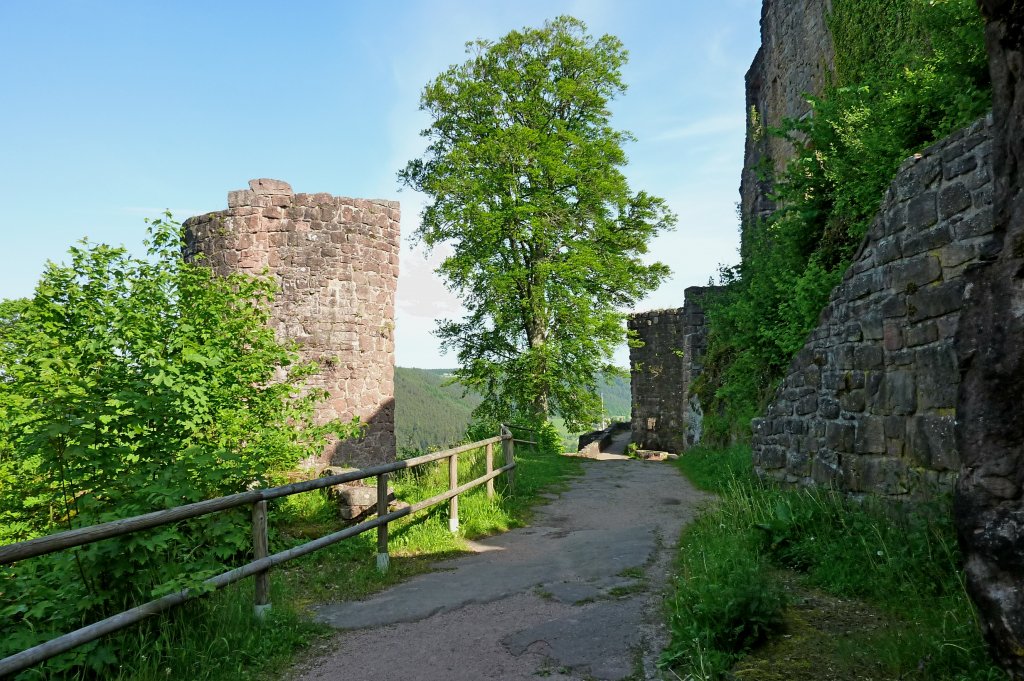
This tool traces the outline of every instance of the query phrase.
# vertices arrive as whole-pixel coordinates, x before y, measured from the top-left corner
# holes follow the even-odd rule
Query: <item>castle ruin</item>
[[[305,381],[310,388],[323,388],[330,397],[317,408],[316,422],[357,417],[367,426],[363,438],[332,443],[317,464],[363,466],[394,460],[396,453],[394,426],[394,308],[398,274],[400,213],[399,202],[338,197],[325,193],[295,194],[287,182],[268,179],[250,180],[249,189],[228,192],[228,209],[190,218],[184,224],[186,236],[185,258],[201,256],[218,275],[235,272],[275,278],[278,288],[270,310],[270,324],[279,339],[296,341],[301,360],[317,362],[320,371]]]

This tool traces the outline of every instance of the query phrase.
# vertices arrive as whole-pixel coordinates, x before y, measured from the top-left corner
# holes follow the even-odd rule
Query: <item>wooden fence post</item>
[[[383,574],[387,572],[389,568],[388,537],[388,523],[383,523],[377,527],[377,568],[379,572]],[[377,476],[377,513],[378,519],[388,513],[388,473],[382,473]]]
[[[449,529],[453,534],[458,533],[459,529],[458,504],[458,494],[450,498],[450,506]],[[449,490],[455,490],[458,486],[458,454],[452,454],[449,458]]]
[[[254,559],[258,560],[268,556],[267,507],[266,500],[261,500],[254,503],[252,507],[252,522]],[[263,619],[271,607],[270,600],[269,577],[268,570],[254,574],[254,614],[259,619]]]
[[[514,444],[512,432],[507,426],[501,425],[502,447],[504,453],[505,465],[510,465],[514,463]],[[515,468],[506,471],[507,482],[510,492],[514,493],[515,487]]]
[[[493,472],[493,443],[488,443],[486,446],[486,452],[485,456],[486,462],[486,474],[489,475]],[[487,497],[492,500],[494,496],[494,484],[493,477],[486,482]]]

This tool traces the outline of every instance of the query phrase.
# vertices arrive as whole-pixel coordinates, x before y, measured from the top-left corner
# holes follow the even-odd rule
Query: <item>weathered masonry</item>
[[[706,326],[701,302],[710,287],[690,287],[684,290],[684,307],[633,314],[628,321],[628,328],[636,333],[640,342],[630,348],[632,411],[631,421],[632,441],[641,448],[679,453],[700,441],[702,416],[698,400],[690,394],[690,384],[701,374],[701,363],[706,346]]]
[[[991,117],[943,140],[904,162],[888,191],[880,211],[840,285],[835,288],[816,329],[793,361],[764,417],[753,421],[753,463],[757,473],[786,483],[830,485],[851,493],[871,493],[893,497],[922,497],[951,489],[960,465],[954,436],[959,372],[954,342],[965,297],[965,268],[994,254],[991,166]]]
[[[228,209],[187,219],[185,257],[201,255],[217,273],[240,272],[260,276],[267,272],[277,280],[278,292],[272,305],[270,323],[279,338],[297,341],[301,358],[317,362],[321,370],[306,383],[326,390],[330,397],[317,411],[318,422],[339,418],[346,421],[357,415],[368,427],[362,440],[332,443],[319,463],[362,466],[395,459],[394,410],[394,303],[398,273],[400,212],[398,202],[337,197],[325,193],[295,194],[286,182],[259,178],[249,182],[250,189],[228,192]]]
[[[750,229],[772,212],[774,206],[769,198],[770,186],[761,175],[761,167],[781,172],[795,151],[789,141],[767,133],[768,129],[780,127],[784,119],[799,119],[809,114],[811,108],[806,95],[821,95],[829,73],[833,70],[834,52],[831,34],[827,25],[827,15],[831,8],[831,0],[764,0],[760,22],[762,43],[745,77],[747,132],[740,192],[744,228],[741,235],[741,253],[746,254]]]

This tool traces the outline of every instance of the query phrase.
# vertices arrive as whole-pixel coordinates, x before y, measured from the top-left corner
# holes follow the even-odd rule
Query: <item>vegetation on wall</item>
[[[721,270],[721,280],[728,290],[706,302],[709,333],[705,370],[696,387],[705,410],[705,436],[718,441],[749,437],[749,421],[758,414],[792,357],[802,346],[880,206],[883,194],[903,159],[983,115],[989,103],[988,72],[983,40],[983,23],[974,0],[834,0],[828,22],[835,48],[835,72],[821,97],[811,98],[812,115],[800,121],[789,120],[767,133],[787,137],[795,146],[795,155],[780,175],[771,178],[771,168],[758,169],[772,180],[777,210],[763,223],[742,225],[749,246],[741,264]]]

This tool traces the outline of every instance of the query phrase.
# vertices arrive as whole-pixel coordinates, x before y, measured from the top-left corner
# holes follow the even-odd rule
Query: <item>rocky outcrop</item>
[[[853,494],[867,493],[896,498],[925,497],[951,489],[961,463],[953,436],[959,380],[954,341],[965,304],[965,269],[994,253],[990,169],[990,121],[985,118],[905,161],[888,191],[880,211],[840,285],[835,288],[814,332],[793,360],[764,417],[754,420],[752,446],[756,473],[787,484],[829,485]]]
[[[319,406],[316,416],[319,423],[358,416],[367,427],[364,438],[333,443],[319,463],[364,465],[394,460],[396,452],[394,429],[394,298],[397,284],[400,212],[398,202],[337,197],[325,193],[295,194],[286,182],[268,179],[250,180],[250,189],[228,192],[228,209],[187,219],[185,257],[194,258],[201,254],[204,262],[220,273],[237,272],[274,277],[279,287],[270,309],[270,324],[280,340],[296,341],[301,359],[318,363],[320,371],[306,380],[309,387],[326,389],[329,399]]]
[[[756,227],[757,220],[770,214],[774,207],[769,198],[770,184],[763,176],[766,172],[780,172],[794,155],[792,145],[784,139],[766,133],[768,129],[780,126],[784,119],[799,119],[811,112],[806,95],[820,95],[823,91],[828,73],[833,70],[834,50],[825,17],[831,9],[831,0],[764,0],[761,19],[762,44],[745,78],[747,129],[744,163],[741,179],[741,210],[743,225],[741,253],[746,254],[749,230]]]
[[[1000,247],[998,258],[967,273],[967,304],[955,343],[962,373],[958,396],[956,439],[963,465],[954,495],[954,515],[965,559],[968,589],[978,609],[983,628],[997,660],[1015,678],[1024,678],[1024,419],[1020,413],[1024,400],[1024,0],[979,0],[987,19],[986,38],[993,84],[994,147],[993,154],[995,237]]]
[[[683,308],[652,311],[630,315],[627,327],[636,334],[637,343],[631,343],[630,354],[632,409],[632,440],[642,448],[679,453],[700,441],[702,416],[699,403],[690,390],[692,382],[700,375],[707,339],[707,330],[702,304],[703,297],[716,287],[690,287],[684,290],[684,304]]]

